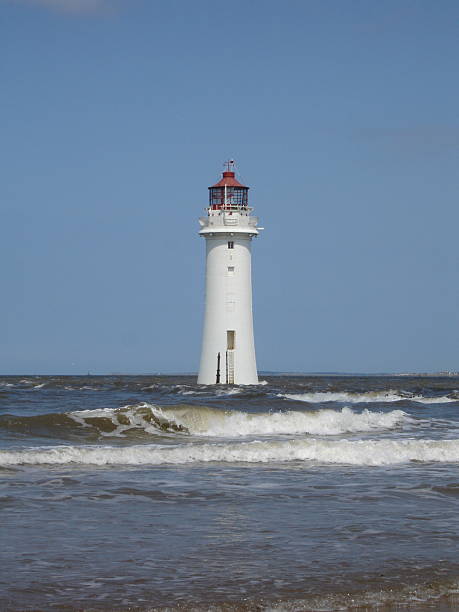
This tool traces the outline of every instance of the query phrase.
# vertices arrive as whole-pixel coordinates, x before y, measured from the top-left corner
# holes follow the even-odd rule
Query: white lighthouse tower
[[[200,235],[206,239],[206,295],[202,350],[198,380],[198,384],[258,384],[253,329],[251,271],[251,246],[252,238],[258,235],[257,218],[251,215],[253,209],[248,206],[248,188],[235,179],[234,161],[230,160],[225,164],[226,168],[220,181],[209,188],[209,204],[206,217],[200,218]]]

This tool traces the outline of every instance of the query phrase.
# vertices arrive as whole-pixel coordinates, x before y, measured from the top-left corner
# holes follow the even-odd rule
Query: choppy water
[[[259,387],[198,387],[191,377],[122,377],[0,377],[0,610],[150,610],[154,608],[249,610],[400,610],[455,610],[459,608],[459,378],[423,377],[270,377]]]

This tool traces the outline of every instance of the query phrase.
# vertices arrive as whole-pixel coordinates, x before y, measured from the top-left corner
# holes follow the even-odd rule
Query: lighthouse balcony
[[[235,226],[255,228],[258,223],[258,217],[247,215],[242,215],[235,213],[226,213],[224,214],[211,214],[206,217],[201,217],[199,221],[201,227],[214,227]]]
[[[253,207],[246,206],[242,206],[228,203],[229,204],[218,206],[210,205],[212,206],[207,207],[208,214],[223,214],[234,213],[245,214],[245,215],[249,214],[253,211]]]
[[[258,234],[258,230],[257,225],[258,221],[257,217],[233,215],[232,217],[218,216],[214,216],[202,217],[198,220],[201,227],[200,234],[203,235],[226,234],[230,233],[245,234],[250,236],[254,236]]]

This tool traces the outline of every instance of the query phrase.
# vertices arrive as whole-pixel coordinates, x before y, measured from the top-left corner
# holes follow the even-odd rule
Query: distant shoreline
[[[382,372],[378,373],[328,372],[293,372],[259,371],[259,377],[269,376],[278,377],[384,377],[459,377],[459,372],[455,371],[423,372]],[[65,374],[61,373],[24,373],[6,374],[0,373],[0,377],[50,377],[54,376],[61,377],[119,377],[123,376],[130,377],[156,377],[171,377],[190,376],[197,377],[197,372],[144,372],[138,373],[116,372],[94,373],[88,372],[86,373],[69,373]]]

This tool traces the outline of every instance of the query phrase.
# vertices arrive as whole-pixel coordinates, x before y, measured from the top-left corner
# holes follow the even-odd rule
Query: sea
[[[332,611],[459,610],[459,378],[452,376],[266,376],[259,386],[198,386],[193,376],[2,376],[0,384],[0,611],[144,611],[153,610]]]

